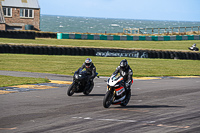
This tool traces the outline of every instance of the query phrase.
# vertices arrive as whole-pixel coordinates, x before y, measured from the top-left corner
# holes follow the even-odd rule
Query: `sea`
[[[200,26],[200,22],[198,21],[181,21],[161,20],[148,20],[130,19],[110,18],[105,18],[85,17],[68,16],[50,15],[41,15],[40,22],[40,27],[41,31],[48,32],[54,32],[81,33],[121,33],[123,32],[123,28],[129,29],[130,28],[144,28],[144,29],[140,31],[145,34],[151,34],[152,30],[151,29],[147,30],[144,30],[146,28],[165,28],[170,32],[171,32],[170,28],[175,27],[172,32],[178,32],[178,28],[176,27],[194,27],[193,29],[191,28],[186,28],[186,31],[198,31],[198,27],[196,26]],[[159,33],[166,32],[166,30],[165,29],[161,29]],[[181,28],[181,32],[185,32],[185,28]],[[158,32],[155,29],[154,33]],[[131,31],[126,31],[129,32]]]

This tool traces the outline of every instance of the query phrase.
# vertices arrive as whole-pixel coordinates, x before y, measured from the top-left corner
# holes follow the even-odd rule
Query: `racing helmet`
[[[88,57],[85,61],[86,68],[89,68],[92,64],[92,60],[89,58]]]
[[[126,59],[123,59],[120,63],[120,69],[124,70],[123,71],[127,69],[128,67],[128,63]]]

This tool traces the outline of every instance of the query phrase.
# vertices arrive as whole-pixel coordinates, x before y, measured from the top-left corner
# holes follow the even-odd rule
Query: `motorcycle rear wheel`
[[[75,82],[73,82],[69,87],[67,91],[67,95],[69,96],[72,96],[74,94],[75,90]]]
[[[88,89],[84,90],[83,94],[85,95],[89,95],[92,90],[94,86],[94,83],[90,83],[90,87]]]
[[[123,107],[125,107],[129,102],[131,96],[131,92],[129,92],[128,96],[126,98],[123,102],[124,103],[119,104]]]
[[[104,97],[103,102],[103,106],[106,108],[110,108],[108,107],[112,104],[113,98],[113,92],[109,90],[109,92],[108,90]]]

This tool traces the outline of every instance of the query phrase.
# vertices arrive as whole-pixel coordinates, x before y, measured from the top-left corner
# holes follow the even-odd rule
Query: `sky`
[[[200,21],[200,0],[38,0],[41,10],[41,14],[48,15],[76,16],[87,17],[110,18],[132,19],[153,20],[165,20],[188,21]]]

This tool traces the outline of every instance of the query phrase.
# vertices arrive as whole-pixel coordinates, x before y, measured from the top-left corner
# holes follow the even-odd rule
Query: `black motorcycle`
[[[71,96],[75,93],[82,93],[82,91],[84,95],[89,95],[89,94],[92,90],[94,86],[94,83],[90,81],[88,81],[88,76],[86,72],[87,71],[82,71],[81,69],[77,71],[74,74],[73,78],[73,82],[69,87],[67,91],[67,95],[70,96]],[[96,75],[98,77],[97,75],[99,74],[97,72]],[[89,84],[86,83],[89,82]]]

